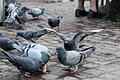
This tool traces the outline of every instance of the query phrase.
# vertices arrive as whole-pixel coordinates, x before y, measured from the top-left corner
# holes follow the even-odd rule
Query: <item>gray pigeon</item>
[[[26,77],[30,77],[30,75],[31,75],[35,72],[39,70],[39,68],[43,66],[43,63],[37,60],[38,59],[33,59],[28,57],[24,57],[11,54],[5,51],[2,51],[6,57],[6,59],[10,61],[10,63],[11,63],[16,67],[17,67],[18,70]]]
[[[47,62],[48,62],[49,58],[50,60],[51,54],[49,53],[49,49],[43,45],[35,43],[31,43],[25,46],[21,44],[18,42],[17,42],[12,45],[20,52],[21,56],[26,57],[33,58],[31,59],[36,59],[41,62],[42,62],[44,66],[42,67],[45,67]],[[45,70],[44,73],[46,72]]]
[[[69,66],[68,70],[69,69],[72,67],[76,67],[75,68],[72,72],[72,69],[71,72],[75,73],[77,71],[78,67],[79,64],[85,59],[89,56],[95,51],[95,47],[90,47],[82,50],[78,52],[74,50],[70,51],[66,51],[64,48],[60,47],[61,48],[57,48],[58,56],[58,60],[59,58],[60,63],[66,66]]]
[[[15,49],[15,48],[11,45],[15,42],[6,36],[0,33],[0,47],[3,49],[7,51]]]
[[[64,17],[60,16],[57,16],[59,17],[48,17],[48,23],[53,30],[54,27],[58,27],[59,30],[59,28],[60,20]]]
[[[34,19],[38,18],[38,17],[44,13],[45,9],[46,8],[32,8],[28,11],[28,15],[29,13],[33,18]]]
[[[33,31],[21,32],[17,32],[17,36],[19,36],[31,42],[35,42],[35,39],[37,39],[44,35],[45,34],[47,34],[47,30],[45,29],[37,31]]]
[[[14,42],[14,44],[12,46],[18,50],[20,52],[21,56],[28,56],[32,58],[39,58],[37,59],[42,60],[40,59],[42,55],[40,54],[45,53],[50,57],[51,53],[50,55],[49,50],[46,46],[40,44],[34,43],[30,43],[26,45],[23,45],[19,42]]]
[[[74,35],[74,37],[72,38],[65,36],[65,34],[54,31],[52,32],[54,32],[59,36],[61,36],[59,37],[63,40],[64,44],[64,48],[68,51],[74,50],[78,49],[78,44],[79,46],[78,42],[82,41],[83,39],[89,35],[90,34],[85,33],[81,31]]]

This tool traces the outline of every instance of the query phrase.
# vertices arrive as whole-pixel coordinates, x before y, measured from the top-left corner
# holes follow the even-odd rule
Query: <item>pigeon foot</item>
[[[47,65],[44,65],[43,67],[39,69],[40,72],[45,73],[47,72]]]
[[[30,73],[26,72],[25,73],[23,76],[26,78],[30,78],[31,77]]]

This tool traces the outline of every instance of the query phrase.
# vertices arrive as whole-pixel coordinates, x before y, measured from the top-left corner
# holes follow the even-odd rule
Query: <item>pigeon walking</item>
[[[11,45],[15,42],[6,36],[0,33],[0,47],[3,49],[7,51],[15,49],[15,48]]]
[[[34,72],[39,71],[39,68],[43,66],[43,63],[37,60],[38,59],[33,59],[28,57],[24,57],[11,54],[5,51],[2,51],[6,57],[7,61],[8,59],[10,63],[11,63],[16,67],[17,67],[18,70],[26,77],[30,77]]]
[[[46,8],[32,8],[28,11],[28,15],[29,13],[33,18],[34,19],[38,19],[38,17],[44,13],[45,9]]]
[[[59,30],[60,20],[63,18],[60,16],[57,17],[48,17],[48,23],[53,30],[54,27],[58,27]]]
[[[72,71],[70,72],[75,73],[77,71],[78,67],[78,66],[82,61],[88,57],[95,51],[95,47],[90,47],[82,50],[78,52],[74,50],[70,51],[66,51],[64,48],[60,47],[61,48],[57,48],[58,56],[58,60],[59,58],[60,63],[66,66],[69,66],[68,70],[69,69]],[[76,68],[73,70],[72,70],[69,68],[74,67]]]

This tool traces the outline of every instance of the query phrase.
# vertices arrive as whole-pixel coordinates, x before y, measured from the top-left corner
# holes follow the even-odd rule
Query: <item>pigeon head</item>
[[[67,40],[64,42],[64,46],[66,50],[74,50],[76,48],[75,43],[75,41],[73,40]]]
[[[22,6],[22,4],[18,2],[16,3],[15,4],[16,7]]]
[[[22,35],[22,32],[17,32],[16,38],[17,37]]]
[[[56,18],[63,19],[63,17],[61,16],[59,16]]]
[[[61,47],[60,47],[56,49],[58,53],[58,60],[63,64],[67,64],[65,62],[67,54],[66,53],[65,49]]]
[[[69,46],[70,45],[75,45],[75,41],[70,39],[66,40],[65,39],[64,44],[65,44]]]
[[[59,55],[60,54],[64,54],[65,53],[65,49],[61,47],[60,47],[56,49]]]

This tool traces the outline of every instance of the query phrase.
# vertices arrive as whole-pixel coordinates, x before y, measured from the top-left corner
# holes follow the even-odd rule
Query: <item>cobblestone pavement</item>
[[[28,20],[24,27],[25,30],[35,30],[40,28],[36,26],[39,24],[48,27],[46,17],[50,15],[61,15],[64,17],[62,21],[61,22],[61,30],[59,30],[69,36],[75,35],[74,34],[78,31],[82,30],[99,29],[104,29],[102,32],[86,37],[84,41],[81,43],[83,43],[89,46],[95,46],[96,48],[95,54],[91,55],[90,58],[86,59],[79,67],[79,69],[78,74],[71,74],[63,70],[63,69],[67,68],[66,67],[60,64],[57,59],[56,55],[52,56],[52,60],[48,63],[48,72],[45,74],[39,75],[35,75],[33,79],[34,80],[120,80],[120,32],[119,23],[115,23],[98,20],[89,20],[86,18],[75,18],[74,16],[74,12],[77,6],[76,4],[78,3],[74,2],[69,2],[67,3],[58,3],[44,4],[34,3],[36,4],[31,3],[28,4],[28,3],[25,5],[32,7],[37,6],[45,7],[46,9],[44,16],[41,16],[41,18],[42,19],[33,21],[34,20]],[[0,63],[0,80],[27,80],[20,76],[18,70],[13,66],[6,60],[1,58]],[[54,54],[56,47],[59,47],[63,43],[62,40],[54,35],[49,34],[40,38],[37,42],[43,44],[49,48],[52,54],[53,53]],[[11,36],[11,37],[15,37],[15,32],[18,30],[14,29],[9,29],[5,30],[2,26],[0,32],[4,33]],[[87,6],[86,4],[87,11],[89,8],[89,2],[86,2]],[[20,40],[22,40],[21,37]]]

